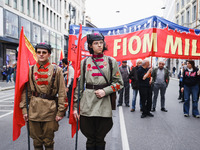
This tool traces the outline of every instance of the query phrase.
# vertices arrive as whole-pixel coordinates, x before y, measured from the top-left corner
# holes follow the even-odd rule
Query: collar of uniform
[[[95,55],[93,53],[93,58],[101,58],[105,55],[101,54]]]
[[[50,64],[48,59],[47,61],[43,62],[37,62],[36,64],[38,68],[38,69],[43,67],[45,70]]]

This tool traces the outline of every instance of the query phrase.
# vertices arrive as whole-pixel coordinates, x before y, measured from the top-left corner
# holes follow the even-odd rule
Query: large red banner
[[[189,32],[181,32],[176,30],[172,30],[167,27],[162,29],[156,28],[152,28],[138,31],[125,34],[106,36],[105,37],[106,44],[108,49],[105,53],[107,55],[113,57],[118,61],[125,60],[130,60],[152,56],[157,57],[173,58],[188,59],[200,59],[200,36],[195,33],[193,29],[189,29]],[[69,35],[69,54],[68,56],[70,61],[75,61],[77,48],[76,43],[77,39],[76,35]],[[87,48],[87,36],[83,37],[81,42],[82,58],[89,55]]]

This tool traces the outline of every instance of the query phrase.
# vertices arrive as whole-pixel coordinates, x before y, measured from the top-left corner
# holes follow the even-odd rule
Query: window
[[[5,4],[10,5],[10,0],[5,0]]]
[[[42,30],[42,42],[49,43],[49,30],[48,30],[44,28]]]
[[[24,12],[24,0],[21,0],[21,12]]]
[[[57,43],[57,49],[59,49],[60,51],[61,47],[61,35],[58,35],[57,33],[57,39],[56,37]]]
[[[49,9],[47,7],[46,14],[46,24],[49,25]]]
[[[61,13],[61,5],[62,1],[60,0],[59,7],[59,13]]]
[[[61,26],[62,20],[60,16],[60,27],[59,31],[61,31]]]
[[[193,15],[193,21],[197,20],[196,19],[196,3],[193,7],[193,12],[192,17]]]
[[[57,0],[57,8],[56,8],[58,12],[59,10],[59,0]]]
[[[176,20],[176,24],[179,24],[179,17],[177,17]]]
[[[40,26],[39,26],[35,24],[33,24],[32,28],[33,26],[32,39],[33,43],[36,43],[34,44],[39,43],[42,41],[40,41],[41,37],[41,35]]]
[[[38,21],[42,21],[40,19],[40,2],[38,2]]]
[[[182,5],[181,5],[183,9],[184,5],[184,0],[182,0]]]
[[[83,17],[82,24],[84,25],[85,18],[84,14]]]
[[[181,25],[185,24],[184,23],[184,13],[182,13],[181,16]]]
[[[35,18],[35,12],[36,0],[33,0],[33,18]]]
[[[59,25],[60,21],[59,23],[60,19],[59,21],[59,16],[57,16],[57,30],[59,30]]]
[[[52,28],[52,19],[53,15],[52,17],[52,11],[50,11],[50,25]]]
[[[55,38],[56,34],[54,32],[50,32],[50,43],[52,47],[52,48],[56,48],[56,36]]]
[[[30,21],[27,20],[23,18],[21,18],[21,28],[23,25],[25,37],[26,36],[28,39],[30,42],[30,28],[31,30],[30,25]]]
[[[6,21],[6,25],[5,23],[6,28],[5,31],[5,35],[13,38],[18,38],[19,33],[18,32],[18,16],[10,12],[6,11],[5,15]]]
[[[30,0],[27,0],[27,14],[30,15]]]
[[[13,8],[17,9],[17,0],[14,0],[13,3]]]
[[[176,6],[176,12],[179,12],[179,3],[177,3]]]
[[[42,5],[42,21],[44,24],[44,15],[45,7],[46,6]]]
[[[190,10],[188,8],[187,11],[186,21],[189,25],[190,21]]]
[[[56,21],[56,14],[54,12],[54,30],[56,27],[55,25]]]

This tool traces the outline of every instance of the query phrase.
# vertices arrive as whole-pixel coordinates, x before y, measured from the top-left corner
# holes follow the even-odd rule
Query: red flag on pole
[[[60,60],[60,62],[63,58],[63,52],[61,48]]]
[[[71,125],[72,139],[73,137],[76,132],[76,120],[73,115],[73,99],[74,91],[76,87],[77,83],[77,79],[80,75],[80,71],[81,57],[81,48],[80,48],[82,33],[82,25],[80,25],[79,33],[78,42],[77,52],[76,55],[77,53],[76,57],[75,66],[74,71],[75,69],[74,75],[74,79],[72,91],[72,96],[70,110],[69,124],[71,124]],[[80,121],[79,123],[79,129],[80,127]]]
[[[23,27],[22,27],[20,35],[19,44],[18,54],[17,67],[16,81],[15,88],[14,108],[13,117],[13,141],[18,140],[16,139],[20,136],[21,128],[21,127],[25,125],[25,122],[23,118],[22,111],[19,106],[21,99],[21,95],[24,88],[25,83],[28,82],[29,66],[29,62],[31,65],[36,63],[35,53],[33,48],[29,41],[26,39],[23,31]]]

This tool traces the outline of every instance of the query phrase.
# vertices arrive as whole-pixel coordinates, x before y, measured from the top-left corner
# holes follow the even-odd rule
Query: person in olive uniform
[[[123,88],[123,82],[118,66],[117,62],[114,58],[106,56],[103,53],[106,49],[103,35],[98,33],[87,34],[88,49],[93,56],[81,61],[80,91],[81,95],[80,106],[80,116],[77,112],[77,108],[78,88],[76,88],[74,96],[74,107],[73,105],[75,119],[80,119],[80,126],[81,132],[87,137],[86,148],[88,150],[105,150],[105,146],[106,142],[104,141],[105,135],[109,132],[113,125],[112,116],[112,111],[110,98],[110,94],[119,90]],[[108,81],[111,81],[110,85],[108,85],[105,79],[98,69],[94,62],[94,60],[104,73]],[[111,73],[111,69],[109,65],[109,58],[112,62],[112,75]],[[85,91],[84,89],[84,85],[86,82]]]
[[[43,150],[43,146],[45,146],[45,150],[53,150],[54,142],[54,132],[58,130],[59,124],[58,126],[58,122],[63,118],[66,108],[65,100],[66,100],[65,84],[63,74],[61,68],[49,63],[49,58],[51,54],[51,46],[45,43],[41,43],[36,45],[35,49],[37,54],[38,61],[34,66],[30,66],[29,69],[28,93],[29,105],[29,112],[27,112],[26,103],[26,91],[24,88],[22,95],[20,106],[22,110],[23,116],[25,121],[29,121],[30,129],[30,135],[33,140],[34,150]],[[58,97],[55,96],[58,94]]]

